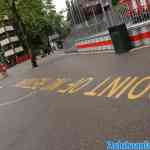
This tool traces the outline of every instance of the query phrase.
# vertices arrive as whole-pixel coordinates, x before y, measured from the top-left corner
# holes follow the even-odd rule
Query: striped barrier
[[[131,29],[127,30],[129,31],[129,37],[131,41],[132,46],[134,47],[138,47],[143,45],[142,38],[140,33],[140,29],[138,28],[133,28],[135,29]]]
[[[150,43],[150,24],[147,25],[142,27],[140,32],[142,39],[144,45],[149,45]]]
[[[102,34],[99,36],[94,37],[90,39],[85,39],[87,40],[80,41],[77,43],[76,43],[75,47],[77,48],[79,52],[82,51],[91,51],[95,50],[99,51],[110,50],[114,50],[110,35],[108,34],[110,33],[106,34],[102,35]]]
[[[104,32],[104,33],[99,34],[89,37],[82,39],[75,44],[75,46],[78,50],[79,52],[88,51],[103,51],[114,50],[114,47],[110,36],[108,32]],[[132,45],[134,48],[139,47],[143,45],[149,45],[150,43],[150,21],[144,23],[133,25],[135,26],[128,27],[129,35],[129,37],[131,41]]]

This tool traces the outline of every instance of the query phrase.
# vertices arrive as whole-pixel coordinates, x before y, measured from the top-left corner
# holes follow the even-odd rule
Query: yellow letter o
[[[128,94],[128,99],[135,100],[133,99],[137,99],[141,97],[146,93],[147,93],[150,88],[150,84],[141,92],[137,94],[134,93],[137,87],[145,81],[150,80],[150,77],[146,77],[142,79],[135,84],[131,89]]]

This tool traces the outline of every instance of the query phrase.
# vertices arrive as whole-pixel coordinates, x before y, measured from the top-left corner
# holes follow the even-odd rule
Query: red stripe
[[[107,40],[109,41],[97,42],[93,43],[85,44],[76,45],[77,48],[89,48],[101,46],[105,46],[112,45],[112,41],[111,40]]]
[[[141,33],[142,38],[150,38],[150,32],[144,32],[146,33]]]
[[[106,41],[101,42],[101,41],[93,43],[85,44],[76,44],[75,46],[78,48],[89,48],[101,46],[107,46],[112,45],[112,41],[110,40]],[[145,38],[150,38],[150,32],[144,32],[146,33],[142,33],[132,36],[134,35],[130,35],[129,37],[132,42],[139,41]]]
[[[132,42],[136,41],[140,41],[141,39],[141,35],[139,33],[138,35],[130,36],[129,37]]]
[[[134,42],[135,41],[140,41],[141,39],[150,38],[150,32],[144,32],[146,33],[141,33],[137,35],[131,36],[129,36],[130,40]]]

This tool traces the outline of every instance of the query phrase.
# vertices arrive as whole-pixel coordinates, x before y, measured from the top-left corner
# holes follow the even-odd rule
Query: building
[[[137,9],[141,7],[150,8],[150,0],[120,0],[119,2],[122,4],[127,4],[130,10],[131,9]]]
[[[110,8],[111,8],[112,5],[111,0],[72,0],[70,1],[66,1],[66,2],[68,9],[69,16],[74,24],[79,24],[85,22],[86,20],[90,20],[90,19],[99,15],[103,13],[104,9],[106,11]]]
[[[23,54],[24,52],[24,50],[22,46],[21,47],[21,43],[14,27],[12,24],[10,19],[6,16],[4,16],[3,19],[0,20],[0,48],[1,54],[5,55],[4,56],[8,61],[8,63],[10,66],[16,64],[16,56],[19,56]]]
[[[79,1],[79,5],[81,10],[84,14],[87,20],[91,19],[93,17],[91,16],[96,16],[102,13],[102,9],[101,5],[100,0],[77,0]]]

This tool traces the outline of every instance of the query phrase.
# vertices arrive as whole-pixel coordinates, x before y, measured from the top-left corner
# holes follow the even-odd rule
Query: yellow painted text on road
[[[91,83],[94,79],[92,78],[86,78],[88,79],[83,78],[82,79],[74,83],[70,83],[66,85],[64,85],[66,86],[62,88],[64,89],[60,89],[59,88],[58,93],[65,94],[73,94],[79,91]]]
[[[101,96],[109,98],[114,98],[116,99],[121,98],[122,95],[126,96],[127,99],[132,100],[140,99],[147,95],[148,99],[150,95],[150,76],[143,77],[133,76],[128,76],[126,77],[121,76],[117,77],[108,77],[102,81],[97,84],[94,84],[98,81],[92,77],[84,78],[82,78],[76,81],[69,79],[64,78],[54,79],[43,78],[39,79],[36,78],[32,79],[28,79],[21,81],[20,82],[16,84],[16,87],[32,89],[33,90],[45,90],[51,92],[56,92],[60,94],[67,94],[67,95],[79,93],[85,96],[96,96],[101,97]]]

